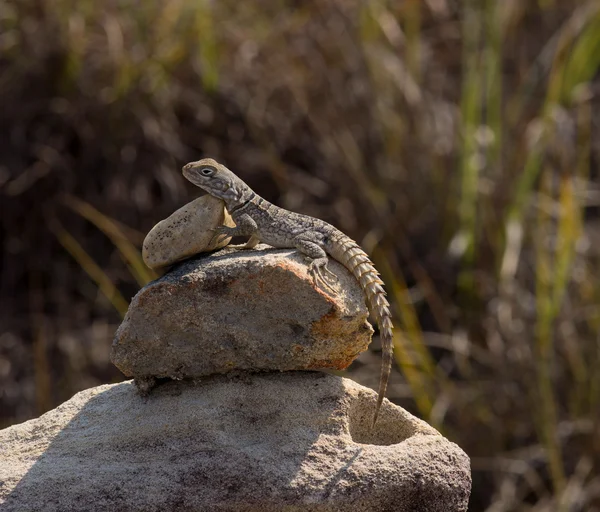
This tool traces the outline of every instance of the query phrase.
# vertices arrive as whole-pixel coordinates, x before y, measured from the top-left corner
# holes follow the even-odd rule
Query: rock
[[[180,208],[167,218],[155,225],[145,238],[142,250],[142,257],[147,266],[153,269],[164,267],[199,253],[212,251],[225,246],[231,239],[222,234],[215,238],[211,229],[221,225],[236,226],[225,207],[223,201],[209,195],[204,195]]]
[[[136,377],[141,381],[148,377],[198,377],[235,370],[299,370],[347,367],[370,343],[372,332],[363,293],[357,282],[343,266],[333,261],[328,266],[339,278],[336,295],[314,285],[303,256],[292,250],[275,250],[263,245],[254,250],[227,249],[181,263],[168,274],[144,287],[133,299],[126,316],[116,333],[110,360],[126,375]]]
[[[232,380],[218,375],[196,386],[190,381],[172,382],[159,386],[147,400],[137,395],[131,382],[90,388],[39,418],[0,431],[0,508],[3,512],[32,511],[235,511],[371,511],[453,512],[466,510],[470,489],[469,459],[463,451],[423,422],[386,400],[374,431],[369,430],[376,397],[374,392],[347,379],[315,372],[294,372],[251,375]]]

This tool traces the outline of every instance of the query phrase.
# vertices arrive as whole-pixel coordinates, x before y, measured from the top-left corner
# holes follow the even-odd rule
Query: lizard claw
[[[339,278],[329,269],[327,265],[325,265],[321,268],[333,283],[337,283],[339,282]]]
[[[337,277],[327,268],[327,261],[321,262],[317,260],[313,260],[309,266],[309,273],[312,275],[315,286],[318,286],[320,282],[324,287],[333,293],[335,293],[335,289],[328,283],[323,272],[332,275],[337,281]]]

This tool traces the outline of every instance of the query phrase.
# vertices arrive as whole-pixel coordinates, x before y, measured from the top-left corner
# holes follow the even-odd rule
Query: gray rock
[[[372,332],[363,294],[357,282],[343,266],[332,260],[329,268],[340,278],[334,295],[314,285],[303,256],[292,250],[264,250],[264,245],[254,250],[226,249],[182,263],[168,274],[144,287],[133,299],[126,317],[116,333],[110,360],[125,374],[141,380],[150,377],[198,377],[235,370],[298,370],[347,367],[370,343]]]
[[[229,244],[230,238],[224,235],[214,236],[212,229],[221,225],[236,226],[226,209],[223,201],[209,195],[204,195],[180,208],[167,218],[155,225],[145,238],[142,249],[142,258],[148,267],[155,269],[167,266],[201,252],[209,252]]]
[[[130,382],[97,387],[81,392],[56,409],[38,418],[0,431],[0,508],[1,512],[34,511],[182,511],[384,511],[441,512],[466,511],[470,488],[470,470],[468,456],[431,427],[386,400],[374,431],[369,430],[377,394],[347,379],[315,372],[249,375],[232,380],[220,375],[196,385],[189,381],[169,383],[158,387],[149,398],[141,398]]]

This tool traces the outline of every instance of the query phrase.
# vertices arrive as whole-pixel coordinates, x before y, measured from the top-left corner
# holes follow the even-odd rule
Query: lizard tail
[[[365,292],[370,313],[375,317],[380,331],[383,355],[382,365],[378,397],[373,420],[373,426],[377,419],[385,394],[390,374],[393,357],[393,337],[391,316],[382,281],[377,270],[367,255],[356,242],[339,231],[331,240],[327,251],[335,259],[344,265],[356,278]]]

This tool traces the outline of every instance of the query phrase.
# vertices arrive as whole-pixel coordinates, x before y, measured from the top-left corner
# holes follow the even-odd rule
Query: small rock
[[[363,292],[354,277],[339,263],[331,261],[328,266],[339,278],[335,295],[315,286],[308,272],[304,257],[294,250],[276,250],[260,244],[254,251],[229,248],[182,263],[161,278],[144,287],[133,299],[126,316],[116,333],[110,360],[126,375],[144,379],[148,377],[199,377],[236,370],[297,370],[330,368],[343,369],[368,347],[372,333]]]
[[[226,246],[231,238],[224,235],[215,236],[211,229],[223,225],[234,227],[235,223],[225,208],[223,201],[209,195],[204,195],[180,208],[167,218],[155,225],[147,235],[143,243],[142,256],[146,265],[153,269],[161,268],[199,253],[211,251]]]
[[[295,372],[254,375],[232,380],[220,375],[195,386],[191,381],[171,382],[158,387],[148,399],[139,396],[131,382],[89,388],[42,417],[0,431],[0,509],[4,512],[31,510],[58,511],[169,511],[321,512],[338,511],[453,512],[466,510],[471,487],[469,458],[463,451],[425,423],[385,400],[375,429],[370,429],[376,393],[350,380],[317,372]]]

